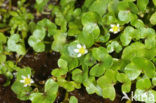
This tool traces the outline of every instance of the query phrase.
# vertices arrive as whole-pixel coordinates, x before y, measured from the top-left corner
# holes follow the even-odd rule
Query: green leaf
[[[48,30],[48,36],[51,36],[55,34],[57,28],[55,24],[53,23],[48,19],[44,19],[40,21],[37,23],[37,26],[45,28],[49,29]]]
[[[67,70],[63,69],[54,69],[51,73],[53,76],[58,77],[59,77],[66,74],[67,72]]]
[[[130,91],[131,87],[131,82],[127,75],[123,73],[117,73],[117,77],[116,77],[119,82],[123,83],[122,88],[122,92],[124,93],[128,93]]]
[[[100,77],[97,81],[97,83],[102,89],[102,94],[104,98],[109,98],[110,100],[114,100],[116,95],[115,90],[113,85],[116,83],[116,72],[112,70],[107,70],[104,76]]]
[[[82,8],[84,10],[88,9],[90,6],[94,1],[95,0],[85,0],[83,5]]]
[[[35,8],[40,12],[41,12],[45,9],[44,8],[47,4],[49,0],[36,0],[36,3]]]
[[[6,37],[3,33],[0,33],[0,43],[6,43],[7,38]]]
[[[135,80],[141,73],[141,69],[137,68],[137,66],[135,64],[131,63],[129,64],[125,67],[124,71],[130,80]]]
[[[95,84],[95,78],[94,77],[90,77],[86,79],[83,81],[83,84],[86,88],[86,90],[88,94],[92,94],[96,93],[101,96],[102,96],[102,90],[99,86]]]
[[[156,6],[156,0],[152,0],[154,5]]]
[[[93,57],[91,53],[88,53],[83,60],[82,63],[88,66],[91,66],[95,64],[96,62],[95,58]]]
[[[139,42],[134,42],[136,43],[133,43],[129,46],[124,49],[122,55],[122,59],[129,60],[133,59],[135,57],[144,57],[150,59],[151,59],[155,56],[156,52],[156,49],[155,48],[151,49],[146,49],[145,45]]]
[[[84,33],[88,33],[89,35],[93,35],[93,38],[96,40],[100,34],[100,29],[96,23],[88,23],[84,25],[83,30]]]
[[[83,78],[82,77],[82,71],[80,69],[76,69],[72,71],[72,79],[77,82],[81,83]]]
[[[81,16],[81,21],[83,25],[85,25],[89,23],[97,23],[99,21],[99,17],[97,13],[89,11],[90,12],[83,13],[82,18]],[[89,18],[88,19],[88,17],[89,17]]]
[[[156,25],[156,12],[155,13],[154,12],[150,18],[150,21],[152,25]]]
[[[118,53],[122,50],[122,46],[116,41],[112,41],[109,45],[108,43],[107,49],[109,53],[112,53],[114,51]]]
[[[54,102],[57,96],[58,89],[59,87],[57,83],[52,79],[48,79],[45,84],[45,88],[44,86],[45,89],[44,90],[47,95],[47,99],[48,98],[50,102]]]
[[[33,47],[35,46],[37,40],[34,36],[30,36],[28,40],[29,45]]]
[[[127,23],[131,21],[132,17],[131,12],[127,10],[121,10],[120,12],[119,10],[118,16],[119,20],[124,22]]]
[[[137,35],[135,29],[132,27],[128,26],[123,30],[125,31],[121,34],[120,39],[122,43],[123,46],[126,46],[131,42],[132,38],[133,35]]]
[[[62,31],[58,31],[54,36],[54,40],[51,47],[52,49],[53,50],[58,52],[62,50],[64,45],[66,42],[66,38],[67,34],[65,33],[60,32]]]
[[[77,58],[72,58],[66,55],[62,55],[61,58],[65,60],[66,62],[67,60],[68,65],[68,69],[69,71],[75,68],[80,64],[77,63],[79,63]]]
[[[156,85],[156,77],[153,77],[152,79],[152,83],[155,87]]]
[[[82,25],[80,21],[78,20],[70,22],[69,21],[68,27],[69,25],[68,36],[73,36],[77,35],[81,33]]]
[[[68,64],[67,61],[66,61],[63,59],[59,59],[58,62],[58,66],[63,69],[66,69]]]
[[[78,103],[78,99],[74,96],[71,96],[69,102],[70,103]]]
[[[144,22],[142,20],[138,19],[131,21],[131,25],[135,26],[137,28],[143,28],[144,26]]]
[[[150,78],[154,77],[155,71],[155,67],[153,63],[149,60],[141,57],[136,57],[135,59],[134,57],[132,61],[137,67],[138,68],[142,70],[143,70],[144,73]]]
[[[35,44],[33,48],[36,52],[43,52],[45,49],[45,44],[43,42],[39,42]]]
[[[58,78],[57,78],[59,86],[64,88],[65,89],[69,92],[74,90],[75,88],[79,89],[81,87],[80,83],[78,83],[74,81],[68,81],[61,77],[60,77]]]
[[[5,62],[6,60],[6,55],[0,55],[1,59],[0,57],[0,64]]]
[[[149,78],[140,78],[142,79],[138,79],[136,83],[136,87],[137,89],[146,90],[150,88],[151,86],[151,82]]]
[[[137,4],[138,8],[142,11],[146,10],[146,8],[149,2],[149,0],[137,0]]]
[[[104,35],[100,35],[97,41],[100,42],[104,43],[108,41],[110,38],[110,33],[109,32],[107,33],[103,36]]]
[[[112,57],[108,54],[106,49],[102,47],[98,47],[100,48],[93,48],[92,50],[92,54],[95,59],[102,62],[101,63],[100,65],[98,64],[93,67],[90,72],[91,75],[98,76],[102,75],[106,69],[108,69],[112,66],[113,62],[113,61]],[[99,67],[100,69],[98,69]],[[101,73],[100,71],[101,70]]]
[[[117,77],[116,77],[119,82],[123,83],[129,81],[129,79],[127,75],[123,73],[117,73]]]
[[[137,14],[139,11],[136,5],[134,4],[136,3],[130,2],[129,1],[129,5],[131,12]]]
[[[116,95],[115,91],[114,86],[110,85],[106,85],[109,87],[103,87],[102,89],[103,93],[103,97],[106,98],[108,98],[113,101],[114,100]]]
[[[89,8],[90,11],[95,11],[96,12],[101,16],[103,16],[105,13],[107,9],[108,5],[110,1],[111,0],[95,0]]]
[[[33,103],[45,103],[43,102],[47,103],[51,103],[52,102],[48,100],[43,94],[44,93],[32,93],[30,98],[32,102]]]
[[[27,52],[26,51],[24,44],[24,42],[25,41],[21,40],[20,35],[16,34],[13,34],[13,36],[12,34],[8,40],[7,44],[9,51],[17,52],[17,54],[22,55],[23,55]]]
[[[31,47],[33,47],[33,49],[37,52],[43,52],[45,49],[45,44],[43,42],[44,37],[45,39],[46,33],[46,32],[44,28],[42,28],[34,30],[33,35],[29,37],[28,42]]]
[[[92,53],[93,57],[99,61],[104,61],[106,59],[104,58],[108,59],[106,58],[111,59],[112,59],[110,55],[108,54],[107,49],[104,48],[104,47],[100,47],[98,48],[94,48],[92,49]]]
[[[95,42],[94,37],[94,36],[89,34],[89,33],[82,32],[78,37],[78,41],[82,44],[85,44],[87,48],[91,47],[94,43]]]
[[[99,63],[97,64],[91,68],[90,73],[91,76],[95,76],[98,77],[104,74],[105,70],[109,68],[106,68],[104,63],[99,64],[101,63]]]
[[[29,95],[31,92],[32,88],[28,86],[26,87],[24,87],[24,84],[19,81],[24,79],[21,77],[23,76],[27,77],[29,74],[31,78],[31,69],[27,67],[25,68],[18,70],[16,77],[16,80],[11,87],[12,90],[16,93],[18,98],[22,100],[28,100],[30,95]]]
[[[58,85],[54,80],[50,79],[48,79],[45,84],[45,88],[44,91],[46,92],[42,93],[32,93],[30,97],[30,99],[32,102],[33,103],[53,103],[55,100],[57,96],[58,89]]]
[[[128,81],[124,83],[121,88],[122,88],[122,92],[125,93],[126,93],[130,92],[131,88],[131,83],[132,82]]]
[[[34,30],[33,34],[34,38],[38,39],[39,40],[43,40],[46,34],[45,29],[43,28],[39,29]]]

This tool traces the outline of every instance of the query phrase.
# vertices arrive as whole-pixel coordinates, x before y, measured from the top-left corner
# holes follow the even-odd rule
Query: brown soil
[[[22,60],[18,63],[18,66],[23,67],[28,66],[32,68],[35,73],[34,72],[34,77],[35,83],[39,85],[42,89],[44,85],[40,84],[41,81],[43,81],[47,80],[50,76],[51,70],[57,67],[57,61],[60,55],[58,53],[54,52],[51,53],[40,53],[38,54],[30,53],[24,56]],[[90,95],[85,91],[85,88],[81,88],[83,89],[73,91],[69,93],[69,97],[72,96],[76,96],[78,98],[79,102],[79,103],[120,103],[120,97],[117,96],[114,102],[109,101],[111,100],[106,99],[106,100],[101,97],[97,96],[96,94]],[[30,103],[30,101],[21,101],[18,99],[17,98],[15,94],[11,91],[10,86],[6,87],[2,87],[1,85],[0,90],[0,103]],[[59,90],[59,95],[56,100],[55,103],[59,103],[64,100],[65,92],[65,90],[61,88]],[[8,59],[10,59],[15,60],[12,57]]]

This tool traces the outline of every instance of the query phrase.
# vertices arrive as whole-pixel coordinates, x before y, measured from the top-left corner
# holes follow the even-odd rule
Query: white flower
[[[116,24],[111,24],[111,29],[109,31],[113,32],[115,34],[119,32],[120,32],[120,25],[119,24],[115,25]]]
[[[74,52],[79,54],[76,56],[79,57],[80,57],[85,54],[88,53],[88,50],[87,50],[85,45],[81,46],[83,45],[77,44],[77,49],[74,49]]]
[[[31,86],[32,82],[33,84],[34,82],[30,77],[30,75],[27,76],[29,77],[22,76],[23,80],[20,80],[21,83],[24,83],[24,87]]]

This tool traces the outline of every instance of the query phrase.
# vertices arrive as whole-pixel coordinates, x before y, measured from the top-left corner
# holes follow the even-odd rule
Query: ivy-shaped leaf
[[[124,93],[128,93],[131,89],[131,82],[127,75],[123,73],[117,73],[117,80],[122,83],[123,83],[122,88],[122,92]]]
[[[143,57],[151,59],[152,58],[156,55],[156,49],[155,48],[151,49],[146,49],[145,45],[140,42],[136,42],[134,43],[133,43],[129,46],[124,49],[122,55],[122,59],[129,60],[131,60],[135,57]]]
[[[45,103],[43,102],[48,103],[53,103],[55,100],[57,96],[58,89],[58,85],[54,80],[50,79],[48,79],[45,84],[44,91],[44,93],[32,93],[30,99],[32,102],[33,103]]]
[[[78,103],[78,99],[74,96],[71,96],[69,102],[70,103]]]
[[[110,100],[114,100],[116,95],[114,85],[116,82],[116,72],[112,70],[107,70],[105,74],[103,74],[105,75],[101,77],[97,80],[97,84],[102,88],[102,94],[104,98],[109,98]]]
[[[44,28],[42,28],[34,30],[33,35],[29,37],[28,42],[31,47],[37,52],[43,52],[45,49],[45,45],[43,41],[46,35],[46,32]]]
[[[100,76],[104,73],[106,69],[108,69],[112,66],[113,62],[113,60],[111,56],[110,56],[105,48],[101,47],[97,48],[93,48],[92,50],[92,54],[95,59],[100,62],[100,63],[96,65],[91,69],[90,74],[94,76]]]
[[[112,53],[114,51],[118,53],[122,50],[122,46],[116,41],[112,41],[111,43],[107,45],[107,49],[109,53]]]
[[[52,49],[53,50],[58,52],[62,50],[64,45],[66,42],[66,38],[67,34],[65,33],[60,32],[62,31],[57,31],[56,34],[54,34],[53,38],[54,36],[54,40],[51,47]]]
[[[81,83],[83,78],[82,73],[83,72],[79,69],[76,69],[72,71],[72,79],[77,82]]]
[[[141,78],[137,80],[136,84],[136,88],[139,89],[144,90],[148,90],[151,86],[151,82],[149,78],[145,77],[143,78]]]
[[[110,1],[111,0],[95,0],[89,8],[90,11],[95,11],[96,12],[101,16],[103,16],[107,9],[108,5]]]
[[[23,76],[26,77],[29,75],[31,78],[31,69],[27,67],[19,70],[18,71],[16,77],[16,79],[12,86],[11,87],[12,90],[16,93],[18,98],[22,100],[28,100],[29,99],[32,88],[30,86],[24,87],[24,83],[21,83],[21,80],[23,80]]]
[[[20,35],[18,34],[14,34],[10,36],[7,42],[8,50],[10,51],[17,52],[17,54],[22,55],[23,55],[27,52],[26,51],[24,43],[24,40],[20,38]]]
[[[138,79],[138,77],[141,73],[141,69],[137,68],[137,66],[133,63],[128,64],[125,68],[124,71],[130,80],[135,80],[137,77]]]
[[[155,73],[155,67],[153,63],[149,60],[145,58],[140,57],[136,57],[132,59],[132,61],[137,67],[137,68],[141,70],[150,78],[154,77]]]
[[[142,0],[144,1],[140,0],[137,0],[137,4],[138,8],[142,11],[146,10],[146,8],[149,2],[149,0]]]

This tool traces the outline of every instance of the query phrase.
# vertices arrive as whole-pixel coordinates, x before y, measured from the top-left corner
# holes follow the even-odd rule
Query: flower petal
[[[117,23],[117,27],[120,27],[119,23],[118,25]]]
[[[86,46],[84,45],[83,44],[83,48],[86,49]]]
[[[33,79],[32,81],[31,79],[31,83],[34,83]]]
[[[115,31],[114,34],[117,34],[118,32],[119,31]]]
[[[77,44],[77,48],[80,48],[83,47],[79,44]]]
[[[80,52],[77,56],[77,57],[81,57],[81,53]]]
[[[85,53],[85,54],[89,52],[88,51],[86,48]]]
[[[112,24],[109,26],[113,27],[116,25]]]
[[[27,84],[25,84],[24,87],[27,87]]]
[[[108,30],[112,32],[113,32],[113,29]]]
[[[23,76],[21,77],[24,79],[27,77]]]
[[[24,80],[20,80],[21,84],[22,83],[26,82]]]
[[[28,73],[28,78],[30,78],[30,75]]]
[[[79,51],[79,49],[74,49],[74,52],[78,53]]]

